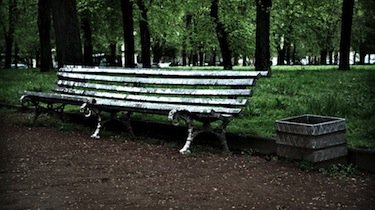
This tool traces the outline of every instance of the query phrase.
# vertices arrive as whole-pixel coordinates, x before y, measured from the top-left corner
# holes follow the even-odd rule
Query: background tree
[[[92,31],[91,22],[93,17],[92,13],[94,12],[96,3],[95,1],[80,0],[79,2],[78,0],[78,13],[80,17],[81,23],[81,28],[83,35],[82,34],[83,42],[83,64],[88,66],[92,66],[94,64],[93,57],[93,48]]]
[[[223,1],[217,0],[122,0],[118,1],[106,0],[77,0],[78,19],[76,24],[70,22],[67,30],[62,30],[56,33],[56,37],[51,36],[51,49],[57,48],[58,59],[61,59],[61,42],[69,51],[69,56],[74,51],[81,52],[81,47],[73,48],[67,45],[71,41],[72,31],[76,31],[74,36],[83,39],[84,59],[84,64],[122,65],[123,57],[119,57],[120,53],[126,54],[126,61],[133,61],[130,56],[140,55],[148,50],[148,55],[141,56],[155,63],[164,62],[181,63],[185,65],[214,65],[225,59],[225,69],[229,65],[239,65],[238,61],[242,59],[245,66],[249,58],[254,59],[256,53],[267,57],[278,57],[278,64],[295,64],[306,58],[310,64],[324,64],[337,62],[340,44],[339,40],[340,36],[339,28],[341,21],[341,6],[344,0],[323,0],[319,1],[297,0],[234,0]],[[1,66],[4,67],[6,50],[8,56],[7,60],[8,66],[15,61],[24,62],[30,65],[33,59],[38,66],[40,58],[41,51],[38,34],[38,6],[39,0],[21,1],[16,1],[17,7],[12,6],[14,0],[0,1],[0,10],[1,14],[0,25],[0,48]],[[359,58],[360,63],[365,63],[365,56],[374,52],[374,9],[374,0],[361,0],[356,2],[354,12],[351,48]],[[271,2],[273,7],[261,9],[258,14],[262,12],[272,14],[269,29],[273,41],[269,43],[269,56],[263,49],[268,49],[264,43],[259,43],[259,39],[269,40],[269,35],[255,36],[264,25],[263,23],[256,24],[258,6]],[[217,38],[226,36],[226,47],[230,52],[223,56],[221,51],[223,43]],[[267,69],[269,58],[261,61],[257,60],[257,67]],[[134,53],[127,47],[122,51],[121,45],[132,46],[126,42],[130,41],[133,34]],[[126,20],[122,9],[133,9],[133,15],[128,15]],[[60,15],[54,23],[73,20]],[[128,30],[123,28],[131,25],[131,18],[138,27]],[[125,3],[129,3],[134,5],[123,7]],[[16,8],[15,12],[10,12],[9,8]],[[65,11],[63,7],[59,7],[59,12]],[[8,44],[12,35],[13,44]],[[49,1],[54,5],[60,1]],[[64,6],[72,3],[64,1]],[[143,31],[148,27],[148,35]],[[60,41],[65,37],[69,41]],[[258,18],[260,22],[267,20]],[[125,66],[135,66],[131,63]],[[11,28],[12,18],[14,23]],[[125,14],[131,14],[130,10]]]
[[[351,44],[355,52],[359,52],[359,64],[365,64],[365,55],[375,54],[375,27],[374,29],[375,21],[375,0],[361,0],[356,3],[354,8],[354,12],[352,30],[352,40]],[[370,56],[368,56],[368,61],[370,64]]]
[[[134,42],[134,34],[133,36],[134,30],[133,9],[133,2],[130,0],[121,0],[121,5],[123,21],[124,38],[124,42],[125,48],[124,46],[125,52],[125,66],[128,67],[135,67],[134,58],[135,49]]]
[[[261,71],[270,71],[270,44],[269,40],[270,30],[270,10],[272,6],[272,0],[255,0],[257,4],[256,5],[257,10],[256,14],[256,45],[255,60],[255,64],[256,70]]]
[[[342,9],[342,21],[340,47],[340,57],[339,70],[350,70],[349,59],[350,48],[351,34],[352,20],[354,4],[354,0],[343,0]]]
[[[150,68],[151,66],[151,41],[149,28],[148,19],[148,7],[151,3],[152,2],[147,2],[150,4],[146,5],[144,0],[137,0],[137,4],[140,11],[140,16],[139,25],[140,29],[141,45],[141,55],[142,63],[144,68]]]
[[[255,48],[256,14],[256,7],[253,0],[242,0],[240,1],[221,1],[222,6],[221,17],[222,22],[224,23],[229,35],[229,45],[232,52],[233,62],[234,65],[239,65],[238,61],[242,58],[242,65],[247,65],[250,57],[251,61],[254,57]],[[253,61],[249,62],[253,64]]]
[[[3,28],[5,36],[5,68],[10,68],[11,66],[12,60],[12,56],[14,40],[14,36],[17,18],[18,11],[17,6],[17,0],[11,0],[9,1],[8,10],[8,29],[6,29],[4,22]]]
[[[50,1],[48,0],[39,0],[38,3],[38,27],[39,31],[40,49],[41,58],[40,61],[40,68],[41,72],[45,72],[49,71],[52,67],[51,41],[50,33],[51,23],[51,14]]]
[[[212,0],[211,5],[211,17],[215,27],[217,39],[218,39],[220,45],[221,53],[223,59],[223,63],[224,69],[228,69],[228,70],[232,69],[232,61],[231,63],[232,53],[229,45],[228,36],[229,36],[225,28],[224,24],[220,22],[219,15],[219,0]]]
[[[77,13],[76,2],[75,0],[52,0],[51,3],[54,27],[56,43],[57,58],[59,67],[66,65],[77,65],[82,64],[82,54],[80,33]]]

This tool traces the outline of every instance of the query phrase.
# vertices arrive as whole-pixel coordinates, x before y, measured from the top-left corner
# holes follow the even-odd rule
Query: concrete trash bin
[[[340,118],[306,114],[308,115],[297,116],[276,121],[276,131],[277,135],[276,142],[276,152],[278,156],[296,159],[307,160],[313,162],[318,162],[332,159],[347,155],[346,134],[346,124],[344,118]]]

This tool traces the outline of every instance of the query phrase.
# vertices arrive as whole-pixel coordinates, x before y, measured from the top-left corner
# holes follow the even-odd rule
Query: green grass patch
[[[348,145],[353,148],[375,148],[375,95],[375,66],[353,66],[351,71],[339,71],[337,66],[281,66],[273,67],[271,78],[262,78],[257,81],[257,85],[253,88],[254,94],[250,99],[250,103],[240,117],[234,119],[228,126],[228,131],[232,132],[270,137],[275,137],[275,121],[283,118],[305,114],[311,114],[341,117],[346,118],[347,128],[347,137]],[[20,90],[50,91],[56,79],[56,71],[41,74],[38,70],[32,69],[20,70],[14,69],[0,70],[0,102],[12,104],[18,104]],[[136,114],[136,119],[167,122],[167,116],[156,116]],[[218,67],[194,67],[193,69],[201,69],[207,70],[218,69]],[[253,67],[235,67],[234,70],[245,70],[254,69]],[[175,67],[179,69],[192,69],[191,67]],[[76,106],[67,109],[78,109]]]
[[[19,100],[20,96],[19,92],[24,90],[35,91],[46,91],[50,92],[52,88],[56,79],[57,79],[56,75],[56,71],[51,71],[46,73],[42,73],[37,69],[0,69],[0,102],[12,104],[19,104]]]

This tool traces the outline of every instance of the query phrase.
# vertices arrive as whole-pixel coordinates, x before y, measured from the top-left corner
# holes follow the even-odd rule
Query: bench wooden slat
[[[52,89],[57,92],[68,94],[80,95],[84,96],[97,97],[113,99],[119,99],[133,101],[156,102],[170,103],[187,104],[196,104],[200,105],[205,104],[211,105],[232,106],[244,106],[248,103],[246,99],[232,99],[210,98],[191,98],[171,97],[155,96],[135,95],[115,93],[103,92],[85,90],[59,87]]]
[[[223,78],[236,78],[240,77],[247,78],[258,78],[261,76],[269,76],[269,71],[249,71],[227,70],[178,70],[156,69],[132,68],[107,68],[109,67],[103,68],[85,68],[83,67],[81,68],[65,67],[60,69],[60,72],[88,73],[99,74],[119,74],[123,75],[152,76],[157,76],[180,77],[194,77]]]
[[[131,111],[144,112],[150,113],[151,111],[156,114],[168,114],[171,110],[175,109],[180,110],[185,110],[197,114],[207,114],[213,111],[220,114],[237,115],[241,112],[241,108],[228,108],[208,106],[187,105],[160,103],[138,102],[121,100],[107,99],[96,98],[95,106],[100,107],[107,107],[111,109],[116,108],[120,110],[126,109]]]
[[[174,95],[183,95],[206,96],[252,96],[252,91],[248,89],[184,89],[162,88],[148,88],[138,87],[120,86],[112,85],[96,84],[80,82],[76,82],[63,80],[57,80],[57,84],[61,86],[75,87],[95,89],[100,90],[117,91],[133,93],[151,94]]]
[[[209,86],[251,86],[255,85],[255,79],[198,79],[176,78],[150,78],[128,77],[119,77],[98,75],[70,73],[58,72],[58,76],[67,79],[67,78],[74,79],[85,80],[104,81],[108,82],[129,83],[143,84],[166,85],[183,85],[196,86],[200,85]]]
[[[171,110],[176,109],[190,111],[188,112],[199,114],[210,113],[212,110],[218,113],[224,114],[237,115],[241,112],[241,108],[228,108],[209,106],[187,105],[160,103],[138,102],[111,99],[107,99],[88,97],[74,96],[66,94],[52,93],[45,93],[29,91],[24,91],[22,95],[26,95],[29,97],[34,97],[40,101],[47,102],[76,104],[81,105],[91,99],[95,99],[95,106],[106,107],[111,108],[109,109],[117,108],[118,110],[122,110],[126,109],[130,111],[145,112],[152,112],[156,114],[168,114]]]
[[[91,98],[87,97],[84,97],[76,95],[60,94],[53,93],[49,93],[30,91],[23,91],[19,93],[30,98],[36,99],[40,101],[47,102],[66,103],[78,105],[82,105],[82,103],[88,102],[86,101]]]

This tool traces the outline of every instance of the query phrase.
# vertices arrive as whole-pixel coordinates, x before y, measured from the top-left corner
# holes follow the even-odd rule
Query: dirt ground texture
[[[116,141],[114,137],[106,137],[99,139],[92,139],[81,132],[69,132],[50,127],[37,127],[13,123],[9,123],[11,115],[0,116],[0,209],[7,209],[375,209],[375,181],[373,176],[363,173],[350,177],[327,176],[317,172],[304,172],[297,165],[287,161],[273,160],[267,161],[264,157],[239,155],[225,156],[205,153],[191,156],[184,156],[178,153],[178,149],[162,144],[148,144],[130,139],[124,142]]]

